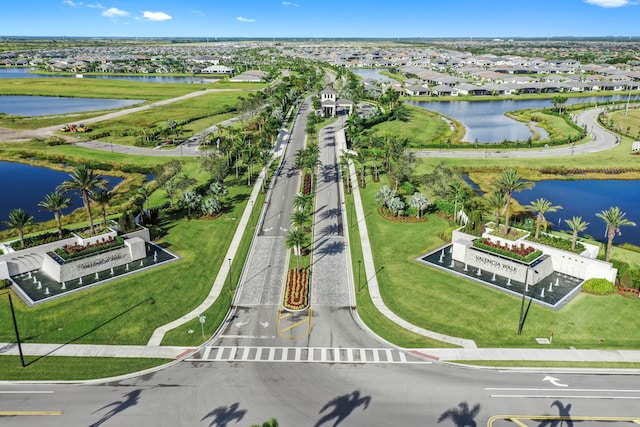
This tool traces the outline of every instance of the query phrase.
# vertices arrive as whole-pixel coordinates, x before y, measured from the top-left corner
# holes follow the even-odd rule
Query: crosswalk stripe
[[[363,364],[370,363],[380,364],[397,363],[432,363],[432,361],[419,358],[394,349],[386,348],[329,348],[307,347],[256,347],[244,346],[240,347],[226,346],[207,346],[199,353],[193,353],[193,357],[186,359],[187,361],[250,362],[280,362],[335,363]]]

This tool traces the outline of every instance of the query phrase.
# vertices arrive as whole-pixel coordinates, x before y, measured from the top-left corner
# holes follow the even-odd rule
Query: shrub
[[[405,182],[401,184],[400,189],[403,194],[411,195],[414,194],[415,190],[415,187],[410,182],[406,181]]]
[[[606,295],[611,294],[616,292],[616,288],[614,284],[605,279],[601,278],[592,278],[584,282],[582,286],[582,290],[587,293],[595,295]]]
[[[627,270],[622,275],[620,281],[620,286],[624,288],[629,288],[633,287],[632,272],[631,270]]]
[[[636,252],[639,252],[640,254],[640,246],[634,245],[629,243],[625,243],[620,245],[619,244],[619,248]]]
[[[451,203],[446,201],[440,200],[436,200],[434,204],[435,208],[439,211],[453,216],[455,207],[454,203]]]
[[[11,282],[7,279],[4,279],[0,280],[0,289],[6,288],[10,286],[11,284]]]
[[[571,252],[571,240],[563,237],[550,235],[551,234],[541,233],[538,239],[530,236],[528,240],[538,243],[557,248],[563,250]],[[579,242],[576,242],[576,249],[572,252],[578,253],[582,253],[585,249],[584,245]]]
[[[24,248],[27,248],[41,245],[53,242],[59,240],[59,236],[57,231],[49,232],[27,237],[24,240]],[[20,250],[21,246],[19,241],[13,241],[10,246],[15,250]],[[69,230],[63,228],[63,238],[67,238],[73,235],[71,233]]]

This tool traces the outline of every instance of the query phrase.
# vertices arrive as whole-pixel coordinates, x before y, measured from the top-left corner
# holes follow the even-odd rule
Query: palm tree
[[[554,212],[563,207],[559,206],[553,206],[550,201],[543,198],[538,198],[529,205],[525,206],[526,209],[533,212],[536,212],[536,228],[535,239],[539,239],[539,233],[541,225],[545,222],[544,214],[548,212]]]
[[[209,187],[209,193],[213,196],[215,200],[220,201],[222,197],[228,194],[228,189],[226,185],[221,182],[215,181]]]
[[[487,200],[487,206],[492,212],[495,217],[496,228],[499,230],[501,213],[504,208],[506,203],[506,199],[505,194],[501,191],[496,191],[492,192]]]
[[[192,210],[199,206],[202,198],[197,192],[193,191],[185,191],[182,195],[181,201],[183,206],[187,207],[187,217],[190,218]]]
[[[464,199],[465,193],[465,189],[462,180],[457,178],[450,182],[448,186],[450,191],[454,194],[454,219],[457,223],[458,217],[458,213],[457,204],[459,199]]]
[[[69,175],[70,179],[58,186],[57,189],[66,193],[73,191],[78,191],[83,201],[83,204],[87,212],[90,224],[91,233],[95,235],[95,229],[90,204],[92,195],[98,190],[106,189],[107,181],[103,178],[95,173],[88,165],[84,164],[76,167]]]
[[[622,226],[636,226],[636,223],[625,218],[626,214],[627,213],[621,212],[620,208],[616,206],[595,215],[606,223],[608,241],[607,243],[605,260],[609,261],[614,238],[616,234],[621,235],[620,228]]]
[[[310,207],[312,201],[312,197],[313,196],[302,193],[298,193],[293,199],[293,207],[297,209],[302,211],[307,210],[308,207]]]
[[[57,192],[53,192],[46,195],[44,200],[39,203],[38,206],[42,207],[46,210],[53,212],[57,225],[59,238],[62,239],[63,235],[61,222],[62,210],[68,208],[71,204],[71,199],[64,197],[61,193]]]
[[[288,232],[285,240],[285,244],[288,249],[294,249],[294,253],[297,257],[297,269],[301,268],[300,267],[300,260],[301,256],[302,248],[310,244],[310,238],[304,231],[294,228]]]
[[[103,220],[103,227],[106,227],[107,223],[106,208],[110,203],[113,197],[113,193],[105,190],[100,190],[95,193],[93,199],[96,203],[100,206]]]
[[[3,223],[9,228],[18,230],[20,242],[21,244],[21,248],[24,248],[24,228],[32,224],[33,220],[33,216],[27,214],[23,209],[17,208],[10,211],[8,216],[9,220]]]
[[[421,212],[429,206],[429,201],[427,197],[423,194],[417,191],[409,200],[409,204],[416,209],[417,213],[417,218],[420,218]]]
[[[573,235],[572,236],[572,248],[571,246],[572,251],[575,251],[577,238],[579,232],[585,231],[589,223],[581,219],[583,218],[579,216],[575,216],[570,220],[565,220],[566,223],[572,231]]]
[[[509,232],[510,208],[513,193],[516,192],[533,187],[533,183],[523,180],[520,174],[515,169],[506,169],[496,182],[497,188],[504,193],[506,200],[504,209],[505,215],[505,226]]]
[[[291,226],[302,229],[306,229],[308,224],[310,221],[310,214],[302,210],[295,209],[292,214],[290,220]]]

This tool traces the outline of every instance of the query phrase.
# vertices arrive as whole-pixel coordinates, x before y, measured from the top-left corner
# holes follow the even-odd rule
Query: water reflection
[[[510,141],[524,141],[533,136],[526,123],[522,123],[505,116],[505,112],[527,109],[539,109],[553,107],[552,99],[524,99],[522,100],[468,101],[406,101],[407,104],[435,111],[460,121],[466,127],[466,134],[462,141],[475,143],[476,139],[479,143]],[[579,103],[592,103],[612,101],[627,101],[627,95],[617,95],[615,96],[599,96],[575,98],[568,98],[566,105],[571,105]],[[639,96],[631,96],[632,101],[640,100]]]
[[[177,83],[200,84],[209,84],[220,80],[214,77],[178,76],[152,75],[127,76],[119,75],[89,75],[83,74],[83,78],[92,79],[122,80],[153,83]],[[31,68],[2,68],[0,71],[0,78],[76,78],[76,75],[69,75],[35,74],[29,72],[37,69]]]
[[[0,113],[21,116],[37,116],[63,114],[74,112],[79,112],[116,109],[130,106],[145,102],[141,100],[108,99],[90,98],[73,98],[41,96],[0,95]]]

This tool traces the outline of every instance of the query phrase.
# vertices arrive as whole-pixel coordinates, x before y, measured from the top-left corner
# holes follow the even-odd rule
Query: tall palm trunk
[[[89,194],[87,191],[83,191],[82,194],[82,198],[84,206],[87,212],[90,224],[91,234],[94,235],[95,233],[95,229],[92,214],[90,205]]]
[[[616,232],[616,227],[613,227],[609,226],[607,230],[607,237],[608,237],[606,253],[605,261],[609,261],[610,259],[613,242]]]
[[[59,210],[55,210],[57,211],[54,211],[54,216],[57,224],[58,230],[58,234],[60,239],[62,239],[63,235],[62,230],[61,219],[61,215]]]

